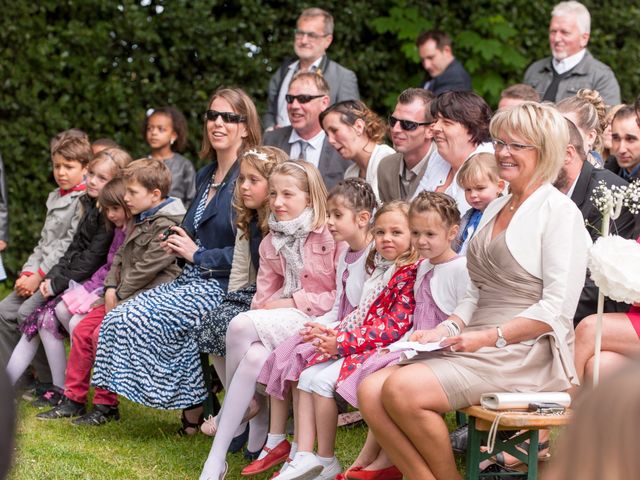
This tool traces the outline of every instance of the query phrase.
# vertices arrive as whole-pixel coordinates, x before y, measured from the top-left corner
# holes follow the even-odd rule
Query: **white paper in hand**
[[[440,340],[435,342],[423,343],[412,341],[402,341],[393,343],[387,347],[390,352],[402,350],[413,350],[416,352],[429,352],[443,349],[444,347],[439,344],[446,338],[444,337]]]

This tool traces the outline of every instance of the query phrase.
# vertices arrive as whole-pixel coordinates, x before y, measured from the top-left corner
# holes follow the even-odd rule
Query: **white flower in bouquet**
[[[588,265],[591,272],[591,278],[599,288],[602,294],[616,301],[627,303],[640,303],[640,243],[634,240],[628,240],[616,235],[599,238],[591,248]]]

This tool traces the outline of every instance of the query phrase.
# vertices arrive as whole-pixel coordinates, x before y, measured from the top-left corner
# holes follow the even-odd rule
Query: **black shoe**
[[[99,426],[112,421],[118,421],[120,418],[119,411],[117,406],[101,405],[95,405],[92,411],[72,421],[72,424],[84,426]]]
[[[48,411],[37,414],[36,418],[45,420],[52,419],[67,418],[80,416],[86,414],[86,409],[84,404],[72,400],[67,397],[63,396],[63,398],[59,405]]]
[[[54,387],[52,383],[42,383],[35,379],[27,385],[22,393],[22,398],[27,401],[34,401],[38,399],[43,396],[46,392],[50,390]]]
[[[228,453],[236,453],[240,452],[248,440],[249,432],[249,425],[248,423],[243,433],[233,438],[230,444],[228,449]]]
[[[255,452],[248,450],[248,448],[244,447],[243,450],[243,457],[248,461],[252,461],[257,460],[262,450],[262,449],[259,450]]]
[[[61,401],[64,396],[64,391],[60,388],[52,385],[47,391],[40,395],[33,401],[31,402],[31,406],[38,408],[50,407],[54,407],[58,405]]]

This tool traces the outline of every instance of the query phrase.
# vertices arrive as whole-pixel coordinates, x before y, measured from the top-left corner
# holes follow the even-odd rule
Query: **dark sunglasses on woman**
[[[402,130],[409,131],[414,131],[420,126],[430,125],[433,122],[418,122],[407,120],[397,118],[393,116],[389,116],[389,120],[388,121],[391,128],[394,128],[399,121]]]
[[[214,121],[221,117],[224,123],[234,123],[236,124],[246,122],[247,118],[244,116],[236,113],[230,112],[222,112],[214,110],[207,110],[204,116],[205,120]]]

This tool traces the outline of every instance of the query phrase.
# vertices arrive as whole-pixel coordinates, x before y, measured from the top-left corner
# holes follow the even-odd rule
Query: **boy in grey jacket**
[[[19,325],[35,308],[44,303],[45,299],[39,289],[46,274],[56,264],[68,247],[75,233],[82,214],[79,208],[79,199],[85,192],[84,178],[87,166],[92,157],[91,147],[87,135],[79,130],[73,129],[57,134],[50,143],[53,172],[55,181],[59,188],[50,193],[46,202],[47,212],[40,239],[33,252],[23,266],[12,293],[0,302],[0,366],[4,368],[20,337]],[[34,361],[39,381],[43,383],[50,383],[51,378],[46,358],[41,350]]]

